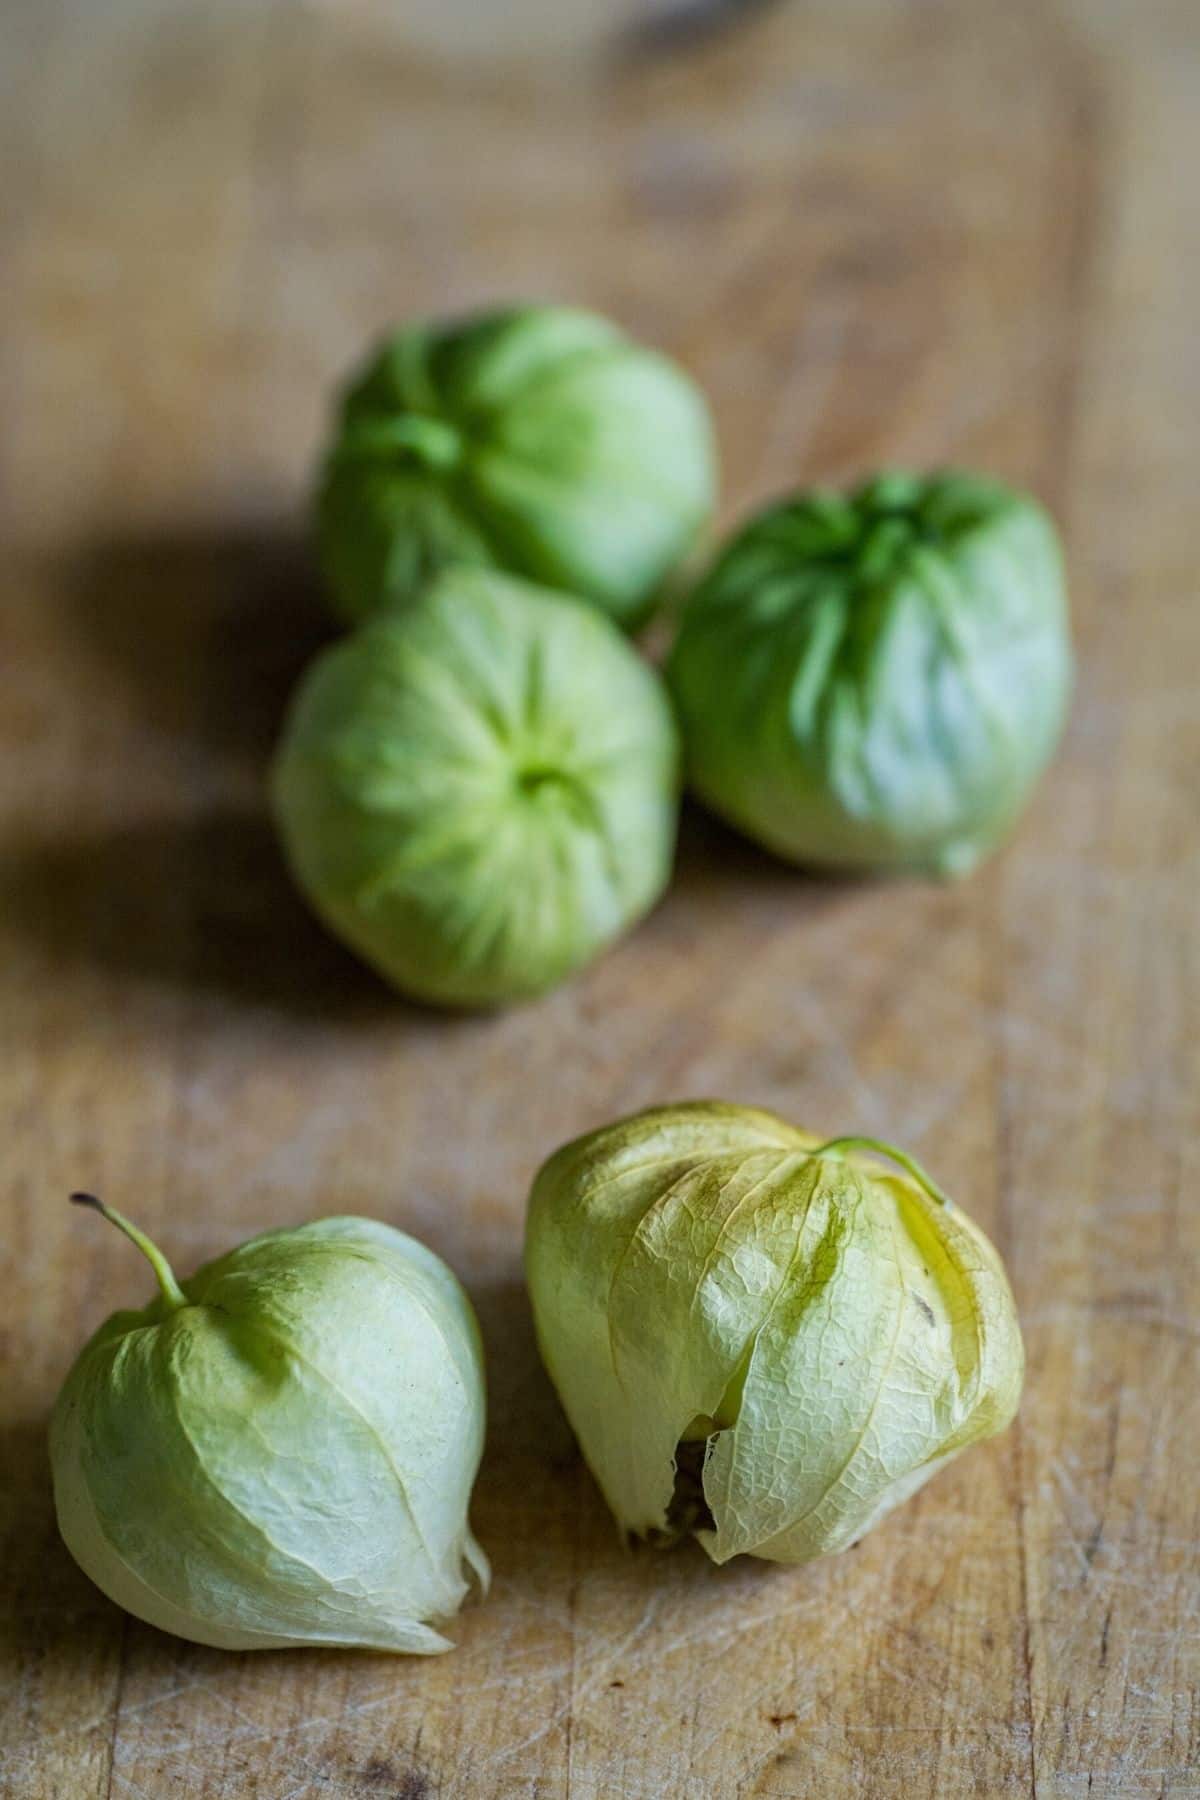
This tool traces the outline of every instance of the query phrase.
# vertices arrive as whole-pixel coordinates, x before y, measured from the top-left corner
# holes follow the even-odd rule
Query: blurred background
[[[656,1800],[814,1795],[1197,1795],[1197,1167],[1197,553],[1200,45],[1195,0],[403,0],[0,0],[0,1141],[5,1146],[0,1399],[0,1788],[22,1799]],[[684,362],[712,398],[723,463],[721,529],[773,493],[890,464],[979,466],[1038,494],[1064,528],[1082,673],[1066,747],[1008,852],[960,888],[807,881],[689,810],[675,888],[635,936],[543,1003],[487,1019],[439,1018],[398,1001],[315,926],[285,878],[263,805],[263,772],[292,683],[332,628],[307,548],[308,491],[335,384],[389,323],[518,297],[585,303]],[[700,1094],[764,1103],[819,1129],[870,1132],[905,1144],[995,1237],[1012,1271],[1030,1352],[1029,1392],[1015,1430],[944,1475],[850,1557],[795,1571],[624,1557],[538,1365],[519,1276],[523,1199],[537,1162],[562,1139],[650,1101]],[[492,1602],[463,1614],[454,1656],[421,1665],[332,1656],[229,1658],[164,1639],[103,1602],[57,1544],[44,1450],[45,1412],[85,1329],[142,1292],[127,1246],[61,1202],[83,1186],[130,1210],[183,1270],[253,1231],[338,1209],[375,1214],[423,1235],[469,1283],[489,1344],[492,1432],[474,1520],[497,1570]]]
[[[1030,394],[1066,383],[1083,353],[1076,294],[1097,217],[1104,50],[1116,50],[1134,14],[1111,3],[942,4],[939,0],[850,0],[836,6],[742,0],[484,5],[329,0],[212,4],[6,0],[5,31],[6,507],[10,528],[56,538],[85,529],[292,510],[306,483],[334,380],[383,325],[421,309],[448,310],[514,296],[574,299],[602,308],[687,361],[711,391],[721,426],[728,510],[802,476],[840,477],[878,459],[943,460],[982,454],[1002,472],[1051,489],[1054,457]],[[1191,8],[1164,6],[1158,49],[1187,34]]]

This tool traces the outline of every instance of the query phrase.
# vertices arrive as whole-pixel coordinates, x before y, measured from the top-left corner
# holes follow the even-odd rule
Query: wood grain
[[[624,36],[584,63],[445,62],[411,49],[388,7],[17,0],[3,10],[0,412],[3,1067],[5,1305],[0,1330],[0,1789],[20,1800],[658,1800],[663,1797],[1200,1795],[1200,1209],[1200,854],[1197,539],[1200,36],[1191,2],[786,5],[710,33]],[[979,464],[1037,489],[1067,530],[1083,666],[1068,744],[1010,852],[959,889],[808,882],[691,814],[671,896],[637,936],[549,1001],[490,1020],[442,1019],[393,1000],[311,923],[283,878],[262,809],[262,771],[289,684],[327,631],[300,525],[329,383],[392,317],[530,293],[590,302],[684,358],[714,396],[725,459],[725,519],[799,478],[841,479],[886,460]],[[762,1102],[820,1130],[883,1133],[912,1148],[995,1235],[1011,1265],[1029,1344],[1028,1394],[1015,1429],[950,1470],[852,1554],[805,1570],[622,1554],[537,1363],[518,1271],[522,1204],[534,1166],[562,1138],[644,1102],[698,1094]],[[86,1330],[147,1287],[127,1245],[63,1203],[82,1184],[134,1212],[184,1268],[259,1228],[354,1209],[414,1229],[450,1259],[476,1295],[489,1350],[493,1418],[474,1519],[497,1570],[492,1600],[463,1614],[455,1654],[432,1662],[314,1653],[227,1656],[175,1642],[120,1615],[74,1569],[54,1531],[43,1436],[48,1405]]]

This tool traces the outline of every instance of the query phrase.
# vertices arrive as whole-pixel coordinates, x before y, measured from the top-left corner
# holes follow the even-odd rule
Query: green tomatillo
[[[350,622],[409,602],[432,574],[459,562],[494,567],[581,595],[628,628],[639,623],[712,510],[716,480],[713,435],[706,402],[693,381],[668,358],[634,343],[605,319],[571,307],[530,305],[447,322],[422,322],[395,333],[375,351],[344,394],[321,480],[318,523],[321,558],[338,609]]]
[[[768,508],[737,534],[687,603],[667,670],[683,729],[688,778],[702,800],[771,850],[796,863],[865,870],[965,873],[997,844],[1013,824],[1058,742],[1069,694],[1072,666],[1061,554],[1053,525],[1039,505],[991,480],[955,472],[923,478],[893,472],[870,481],[848,496],[817,489]]]
[[[403,613],[368,624],[318,657],[291,706],[273,774],[274,806],[286,853],[299,885],[327,924],[399,989],[430,1002],[489,1007],[539,994],[591,959],[651,907],[669,880],[678,810],[679,753],[670,704],[658,676],[602,614],[578,601],[490,571],[463,567],[445,572]]]
[[[150,1624],[203,1644],[239,1650],[313,1644],[432,1654],[453,1647],[435,1625],[456,1613],[467,1591],[466,1567],[486,1586],[487,1562],[469,1529],[467,1508],[482,1449],[485,1409],[481,1344],[471,1305],[446,1264],[416,1240],[375,1220],[339,1216],[255,1237],[179,1284],[159,1250],[119,1213],[82,1194],[150,1258],[160,1295],[141,1311],[116,1312],[90,1339],[68,1375],[51,1420],[51,1457],[59,1528],[76,1561],[110,1598]]]
[[[702,1101],[656,1108],[594,1132],[561,1148],[538,1173],[529,1201],[525,1269],[542,1356],[591,1468],[624,1532],[662,1541],[692,1533],[719,1564],[740,1553],[794,1564],[846,1549],[960,1451],[1002,1430],[1015,1412],[1023,1378],[1023,1350],[1012,1294],[999,1256],[982,1232],[903,1153],[869,1139],[821,1140],[764,1111]]]

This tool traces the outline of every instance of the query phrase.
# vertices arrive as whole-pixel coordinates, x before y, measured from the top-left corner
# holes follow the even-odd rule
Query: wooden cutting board
[[[1200,657],[1197,557],[1200,32],[1193,0],[751,6],[725,29],[620,31],[581,61],[470,56],[442,63],[380,5],[16,2],[2,12],[2,640],[4,1305],[0,1330],[0,1789],[22,1800],[637,1800],[813,1796],[1200,1795],[1199,1317]],[[444,1018],[400,1004],[321,933],[288,888],[264,815],[261,777],[287,690],[328,630],[303,543],[303,502],[331,383],[388,320],[520,295],[591,303],[683,359],[712,393],[723,445],[725,522],[800,479],[842,480],[884,462],[977,464],[1038,491],[1066,530],[1083,667],[1067,745],[1010,851],[961,887],[808,881],[691,814],[672,893],[641,932],[548,1001],[487,1020]],[[698,1094],[760,1102],[822,1132],[870,1131],[909,1146],[994,1235],[1011,1266],[1030,1351],[1027,1395],[1016,1427],[955,1466],[851,1554],[798,1570],[623,1552],[537,1363],[518,1265],[524,1194],[539,1160],[565,1137],[647,1102]],[[491,1433],[473,1516],[497,1572],[491,1600],[462,1614],[454,1654],[431,1662],[323,1652],[229,1656],[176,1642],[121,1615],[73,1567],[54,1532],[44,1437],[47,1408],[82,1337],[112,1308],[145,1300],[149,1274],[118,1235],[64,1204],[75,1186],[97,1189],[155,1233],[182,1271],[254,1231],[335,1210],[372,1213],[417,1232],[452,1262],[476,1296],[490,1355]]]

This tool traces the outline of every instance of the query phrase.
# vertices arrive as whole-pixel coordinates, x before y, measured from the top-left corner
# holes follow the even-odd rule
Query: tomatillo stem
[[[155,1272],[164,1302],[174,1310],[189,1304],[166,1258],[154,1243],[120,1212],[89,1193],[77,1192],[69,1196],[73,1203],[90,1207],[98,1212],[127,1236],[147,1258]]]
[[[855,1149],[865,1150],[895,1162],[935,1200],[943,1206],[951,1207],[954,1203],[934,1182],[917,1162],[905,1153],[881,1140],[863,1136],[846,1136],[825,1142],[809,1153],[814,1157]]]

